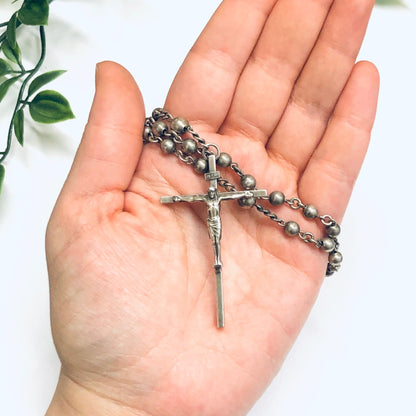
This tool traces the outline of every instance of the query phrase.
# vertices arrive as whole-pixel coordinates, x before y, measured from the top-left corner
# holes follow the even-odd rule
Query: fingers
[[[361,62],[356,64],[329,123],[328,128],[321,142],[311,158],[299,183],[299,194],[302,199],[318,206],[322,213],[333,215],[338,222],[342,217],[364,158],[370,139],[370,134],[374,121],[376,110],[379,86],[379,75],[374,65],[368,62]]]
[[[80,145],[63,191],[81,196],[95,194],[110,191],[124,191],[128,186],[135,170],[141,150],[142,144],[141,136],[144,122],[144,107],[140,92],[134,80],[127,70],[114,62],[104,62],[97,65],[96,76],[96,92],[87,124]]]
[[[217,131],[227,113],[241,72],[255,45],[270,11],[277,0],[224,0],[209,22],[183,63],[170,89],[165,106],[172,114],[185,116],[195,124],[204,124],[209,131]]]
[[[329,118],[349,76],[362,42],[373,6],[374,0],[335,0],[324,27],[320,36],[294,88],[285,112],[268,145],[268,150],[271,156],[285,160],[302,172],[312,153],[316,147],[324,132]]]
[[[258,43],[248,61],[239,81],[229,113],[221,129],[224,134],[240,133],[266,143],[273,131],[285,108],[294,84],[319,35],[333,0],[312,1],[298,0],[279,0],[274,8],[265,26]]]

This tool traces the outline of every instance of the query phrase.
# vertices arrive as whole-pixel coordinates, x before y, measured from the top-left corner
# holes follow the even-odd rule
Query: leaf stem
[[[14,74],[18,74],[25,75],[29,73],[33,72],[33,70],[24,70],[22,71],[12,71],[9,73]]]
[[[4,23],[0,23],[0,27],[4,27],[8,25],[8,22],[2,22]]]
[[[10,151],[13,133],[14,121],[16,114],[19,109],[23,109],[27,104],[27,98],[26,100],[22,100],[25,88],[30,80],[39,70],[44,61],[46,53],[46,40],[44,26],[39,27],[40,32],[41,50],[41,54],[38,62],[35,67],[30,71],[26,72],[30,72],[23,82],[20,89],[15,108],[10,122],[6,147],[4,151],[0,152],[0,163],[2,163],[6,158]]]

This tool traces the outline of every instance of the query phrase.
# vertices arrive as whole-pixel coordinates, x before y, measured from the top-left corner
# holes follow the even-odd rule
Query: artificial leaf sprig
[[[401,0],[376,0],[376,4],[382,6],[405,6],[404,2]]]
[[[45,59],[46,49],[45,25],[47,25],[49,16],[49,4],[54,0],[24,0],[19,10],[13,14],[8,22],[0,23],[0,27],[6,27],[5,31],[0,36],[0,49],[5,58],[0,58],[0,103],[4,98],[12,85],[19,82],[21,83],[16,102],[9,127],[6,146],[0,153],[0,192],[5,173],[5,169],[3,163],[10,151],[14,135],[21,146],[24,144],[24,130],[25,108],[28,107],[30,115],[35,122],[50,124],[74,118],[70,105],[66,98],[56,91],[48,90],[40,91],[33,97],[38,90],[64,73],[65,71],[58,70],[45,73],[34,78],[39,71]],[[33,69],[26,70],[22,61],[22,52],[17,42],[16,31],[20,25],[33,26],[39,26],[39,38],[41,46],[41,54],[37,63]]]

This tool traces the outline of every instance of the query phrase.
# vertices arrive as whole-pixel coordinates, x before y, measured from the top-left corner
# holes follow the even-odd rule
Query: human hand
[[[206,228],[206,206],[161,206],[160,196],[206,192],[206,182],[175,158],[164,155],[153,144],[143,148],[141,137],[145,115],[141,96],[131,76],[120,66],[107,62],[97,66],[97,91],[87,126],[72,168],[53,213],[47,230],[47,255],[51,288],[51,310],[53,335],[62,364],[59,384],[48,414],[171,415],[245,415],[278,370],[304,322],[317,295],[325,272],[327,255],[297,239],[289,239],[278,226],[253,212],[243,210],[233,201],[222,205],[223,234],[222,245],[227,328],[219,331],[215,325],[215,281],[212,267],[213,255]],[[371,63],[354,64],[374,1],[366,0],[304,1],[284,0],[240,1],[224,0],[182,66],[170,90],[165,106],[172,114],[188,118],[195,130],[233,156],[243,170],[256,176],[259,188],[282,191],[289,196],[297,196],[340,221],[345,209],[368,144],[377,101],[378,73]],[[279,216],[294,219],[293,212],[280,211]],[[311,229],[311,222],[303,222],[304,229]]]

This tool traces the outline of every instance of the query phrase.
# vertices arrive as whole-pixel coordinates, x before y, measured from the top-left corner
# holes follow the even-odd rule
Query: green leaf
[[[21,110],[18,110],[14,117],[13,121],[14,131],[15,134],[17,139],[21,146],[23,146],[24,125],[24,116],[23,109],[19,109]]]
[[[71,119],[75,117],[66,98],[56,91],[49,90],[45,90],[36,95],[34,99],[29,104],[29,110],[33,120],[42,123],[49,124]]]
[[[12,16],[8,23],[6,33],[7,39],[12,49],[16,48],[16,32],[17,16],[17,12],[12,15]]]
[[[18,80],[20,76],[16,76],[8,79],[1,84],[0,85],[0,102],[3,100],[7,93],[7,92],[12,85]]]
[[[377,0],[376,3],[377,5],[384,6],[405,6],[405,5],[402,0]]]
[[[28,90],[28,96],[30,96],[35,92],[41,88],[48,83],[52,81],[67,71],[63,70],[55,70],[43,74],[35,78],[31,83]]]
[[[0,164],[0,194],[1,192],[1,191],[5,175],[5,170],[4,166]]]
[[[0,59],[0,76],[5,76],[3,75],[9,74],[13,72],[13,69],[8,62],[3,59]]]
[[[25,0],[21,8],[18,13],[18,17],[20,21],[24,24],[29,25],[48,25],[49,9],[49,4],[47,0]]]
[[[1,45],[1,49],[5,56],[11,61],[18,64],[21,60],[21,51],[17,43],[16,44],[14,48],[12,48],[10,44],[6,38]]]

